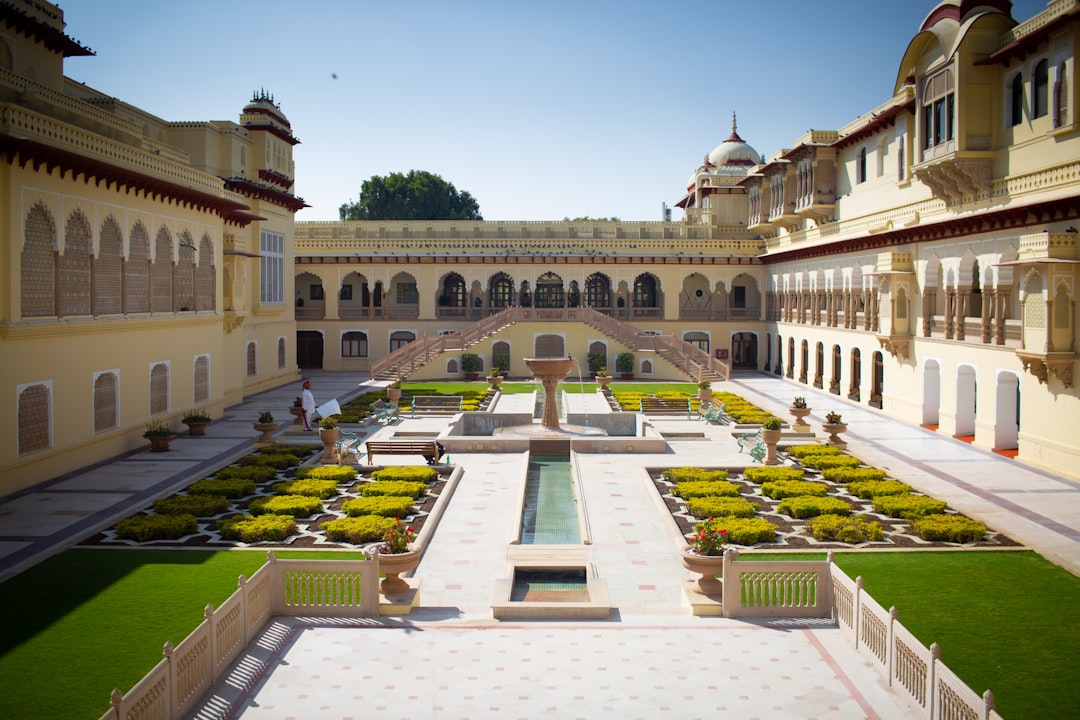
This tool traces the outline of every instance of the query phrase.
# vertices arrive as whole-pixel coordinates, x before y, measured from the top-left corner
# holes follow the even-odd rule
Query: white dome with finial
[[[750,167],[761,163],[761,156],[755,149],[744,141],[737,133],[737,125],[735,113],[733,111],[731,135],[711,152],[707,159],[710,164],[716,167],[721,174],[746,174]]]

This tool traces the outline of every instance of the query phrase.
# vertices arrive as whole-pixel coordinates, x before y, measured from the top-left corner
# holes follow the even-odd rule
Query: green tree
[[[477,202],[468,191],[460,191],[440,176],[424,171],[411,170],[407,175],[400,173],[391,173],[385,177],[376,175],[363,182],[358,201],[343,203],[339,209],[340,220],[483,220]]]

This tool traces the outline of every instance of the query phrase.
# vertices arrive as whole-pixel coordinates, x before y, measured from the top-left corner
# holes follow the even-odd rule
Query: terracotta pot
[[[147,438],[150,442],[151,446],[151,452],[160,452],[169,451],[170,449],[169,445],[173,436],[171,435],[154,435]]]
[[[402,394],[402,388],[387,388],[387,396],[388,400],[395,403],[399,402]]]
[[[384,595],[400,594],[408,591],[410,588],[407,582],[399,577],[400,573],[414,570],[419,563],[421,551],[410,544],[410,549],[403,553],[378,553],[379,572],[387,576],[380,582],[380,589]]]
[[[710,403],[712,399],[713,395],[713,391],[709,388],[699,388],[698,392],[698,396],[699,400],[703,403]]]
[[[257,438],[255,442],[260,443],[274,443],[274,439],[271,433],[279,426],[275,423],[254,423],[253,428],[262,434]]]
[[[189,428],[189,435],[194,436],[204,436],[207,424],[206,422],[193,422],[187,424]]]
[[[692,572],[699,573],[703,576],[698,580],[694,591],[708,595],[722,595],[722,579],[717,579],[715,575],[723,573],[723,555],[699,555],[688,546],[680,551],[680,558],[684,566]]]

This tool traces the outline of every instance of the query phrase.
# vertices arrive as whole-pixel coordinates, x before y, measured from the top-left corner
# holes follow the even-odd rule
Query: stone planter
[[[802,408],[790,407],[789,412],[796,419],[792,427],[793,432],[806,433],[812,432],[810,426],[805,420],[811,411],[811,408]]]
[[[598,375],[594,378],[601,388],[605,388],[613,381],[613,376],[607,375]]]
[[[500,375],[497,376],[488,376],[487,380],[490,384],[492,388],[498,388],[504,378]]]
[[[151,446],[151,452],[164,452],[170,450],[170,443],[173,435],[154,435],[147,438],[150,442]]]
[[[252,428],[261,433],[260,437],[256,439],[255,443],[262,443],[273,444],[275,441],[271,433],[278,428],[277,423],[254,423]]]
[[[761,437],[766,446],[766,457],[764,461],[764,465],[775,465],[780,464],[777,455],[777,444],[781,436],[782,430],[771,430],[762,428],[761,433]]]
[[[702,575],[693,591],[706,595],[722,595],[722,579],[718,579],[714,576],[723,572],[723,555],[699,555],[689,547],[680,550],[680,558],[683,564],[689,571],[701,574]]]
[[[399,577],[400,573],[407,572],[415,569],[419,563],[421,551],[411,545],[409,551],[402,553],[378,553],[379,572],[387,576],[380,582],[380,589],[383,594],[388,595],[402,594],[409,591],[410,587],[407,582]]]
[[[845,432],[847,428],[846,423],[823,423],[822,428],[825,432],[829,434],[829,438],[826,442],[841,449],[846,448],[847,443],[839,439],[839,434]]]
[[[395,403],[399,402],[402,394],[402,388],[393,388],[391,387],[387,389],[387,399],[391,402]]]
[[[713,395],[713,391],[709,388],[699,388],[698,393],[698,397],[700,401],[704,404],[711,403]]]
[[[190,423],[186,423],[189,429],[189,436],[204,436],[208,422],[192,422]]]
[[[340,428],[334,428],[328,429],[319,427],[319,438],[323,442],[324,450],[322,460],[322,464],[336,464],[337,460],[336,455],[336,444],[340,436]]]

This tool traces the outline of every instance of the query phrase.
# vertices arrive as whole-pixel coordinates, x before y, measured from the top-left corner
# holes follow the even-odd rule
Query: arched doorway
[[[956,391],[956,424],[954,436],[960,438],[972,438],[975,433],[975,422],[977,411],[976,378],[975,371],[970,365],[962,365],[957,368]]]
[[[941,383],[940,365],[936,360],[928,359],[925,363],[923,373],[923,392],[922,425],[936,430],[939,423],[939,418]]]
[[[732,353],[731,364],[733,368],[740,369],[757,369],[757,334],[750,332],[740,332],[732,334]]]
[[[297,363],[301,369],[321,369],[323,365],[324,347],[323,336],[320,331],[310,331],[305,330],[297,332]]]
[[[993,449],[998,450],[1009,450],[1018,448],[1018,436],[1020,421],[1020,389],[1019,378],[1012,372],[999,372],[997,379],[994,429],[995,433]]]
[[[883,405],[884,379],[884,374],[883,353],[880,351],[875,351],[872,356],[873,366],[873,373],[871,394],[870,401],[871,406],[881,409]]]

